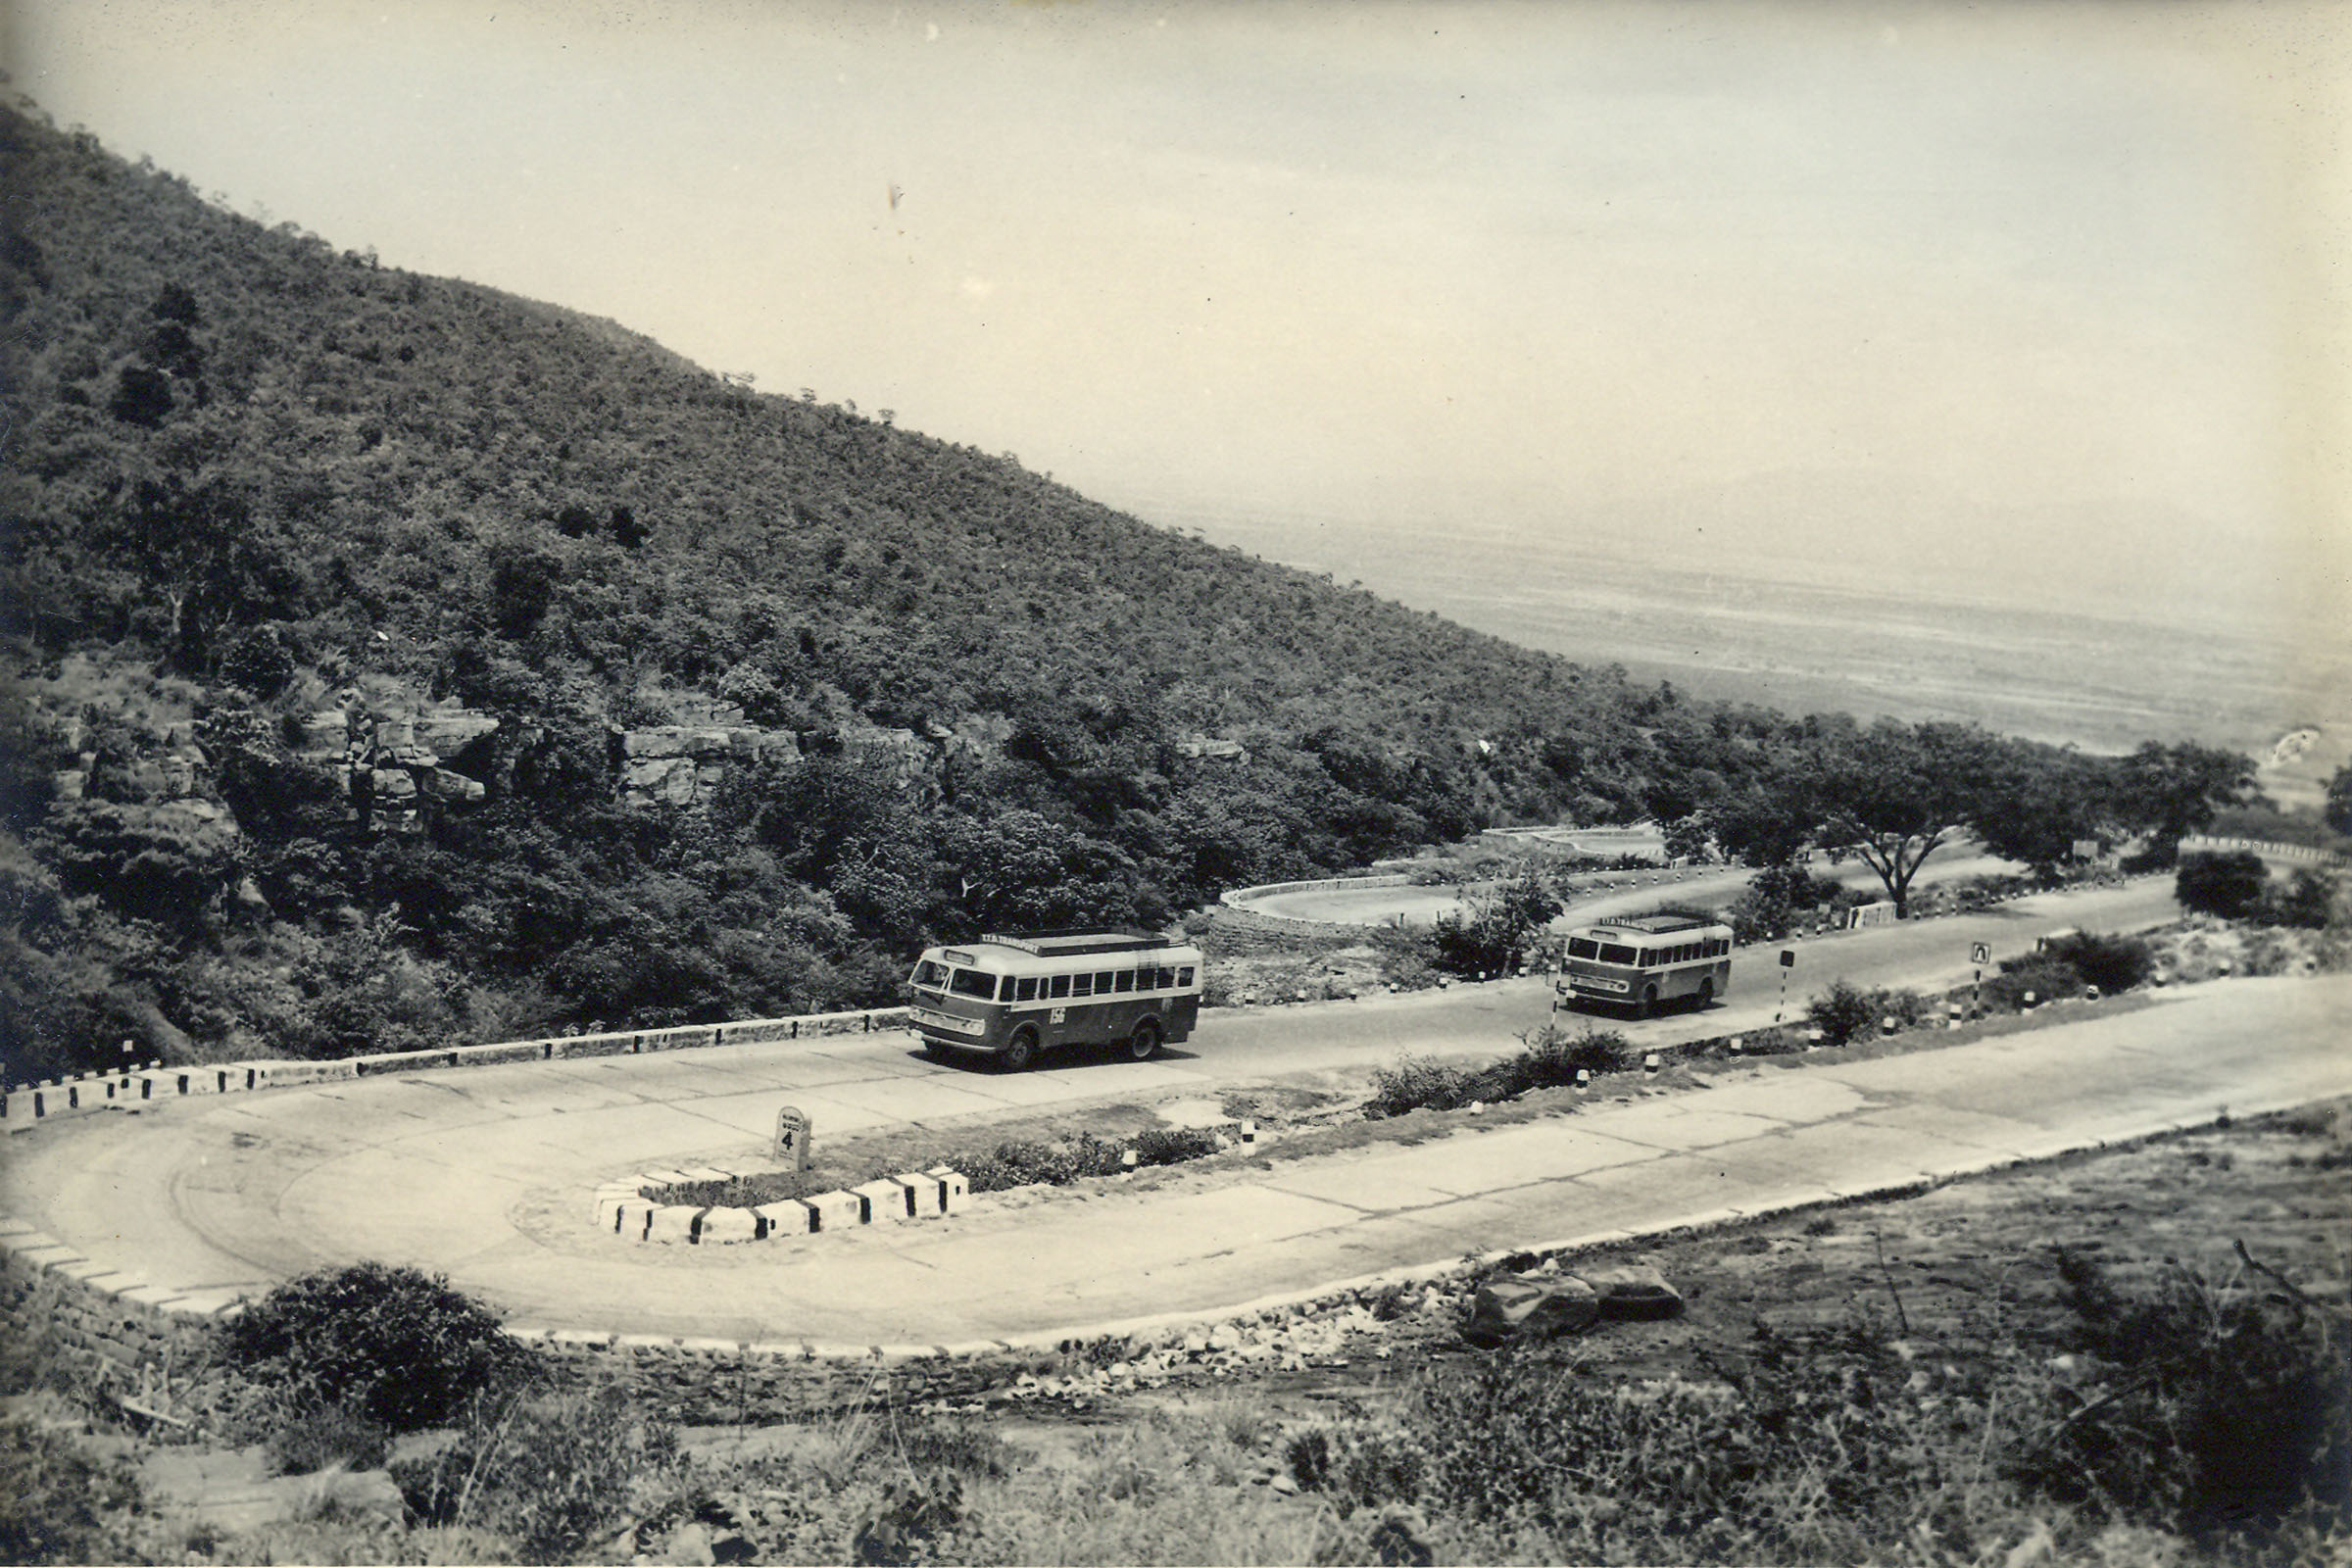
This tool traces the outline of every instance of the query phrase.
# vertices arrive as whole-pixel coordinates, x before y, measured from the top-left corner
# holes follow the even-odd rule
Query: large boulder
[[[1612,1320],[1650,1320],[1675,1316],[1683,1310],[1684,1298],[1652,1264],[1639,1263],[1583,1272],[1582,1278],[1596,1294],[1601,1317]]]
[[[342,760],[348,754],[350,743],[348,717],[341,709],[326,709],[314,711],[302,721],[300,737],[294,748],[295,755],[306,760],[324,762]]]
[[[1586,1281],[1565,1275],[1544,1278],[1502,1272],[1487,1280],[1475,1292],[1470,1318],[1462,1330],[1464,1339],[1474,1346],[1490,1348],[1517,1341],[1541,1341],[1582,1333],[1600,1317],[1599,1297]]]

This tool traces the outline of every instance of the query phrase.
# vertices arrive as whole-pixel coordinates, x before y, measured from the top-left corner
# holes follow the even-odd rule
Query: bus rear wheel
[[[1155,1019],[1146,1018],[1138,1021],[1127,1043],[1127,1052],[1131,1060],[1146,1061],[1158,1054],[1161,1043],[1161,1028]]]
[[[1028,1068],[1034,1061],[1039,1047],[1039,1038],[1034,1026],[1022,1026],[1014,1031],[999,1057],[1003,1070],[1017,1072]]]

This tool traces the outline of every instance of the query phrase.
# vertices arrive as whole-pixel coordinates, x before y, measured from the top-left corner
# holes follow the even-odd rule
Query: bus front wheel
[[[1013,1033],[1000,1056],[1001,1066],[1007,1071],[1022,1071],[1033,1063],[1038,1050],[1039,1040],[1036,1029],[1024,1025]]]
[[[1127,1051],[1131,1060],[1146,1061],[1156,1054],[1161,1046],[1161,1027],[1155,1019],[1147,1018],[1138,1021],[1127,1044]]]

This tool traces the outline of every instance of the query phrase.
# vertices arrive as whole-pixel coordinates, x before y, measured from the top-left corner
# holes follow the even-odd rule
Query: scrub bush
[[[2017,1466],[2022,1477],[2061,1498],[2103,1498],[2137,1518],[2204,1538],[2274,1528],[2316,1507],[2337,1530],[2352,1523],[2352,1377],[2346,1363],[2347,1321],[2340,1306],[2325,1305],[2292,1288],[2278,1290],[2243,1273],[2217,1276],[2173,1263],[2151,1286],[2124,1287],[2080,1253],[2061,1250],[2057,1267],[2079,1325],[2075,1345],[2095,1359],[2093,1379],[2066,1392],[2062,1409],[2029,1446]]]
[[[1762,1332],[1729,1384],[1617,1383],[1587,1377],[1575,1362],[1532,1350],[1508,1350],[1465,1368],[1433,1369],[1413,1391],[1396,1428],[1349,1422],[1294,1437],[1285,1455],[1301,1489],[1321,1491],[1343,1514],[1370,1508],[1423,1508],[1451,1556],[1466,1560],[1614,1562],[1688,1561],[1798,1562],[1863,1560],[1882,1554],[1872,1544],[1952,1536],[1962,1498],[1947,1477],[1974,1435],[1958,1408],[1942,1413],[1906,1391],[1911,1368],[1867,1331],[1798,1343]]]
[[[1899,1027],[1912,1027],[1931,1016],[1934,1004],[1910,990],[1859,989],[1841,978],[1833,982],[1829,991],[1813,999],[1808,1007],[1808,1022],[1822,1031],[1825,1044],[1841,1046],[1877,1035],[1883,1019],[1893,1017]]]
[[[672,1482],[679,1452],[674,1429],[635,1412],[624,1390],[610,1387],[589,1395],[473,1402],[466,1428],[438,1454],[394,1463],[390,1474],[413,1511],[426,1524],[488,1529],[514,1542],[526,1562],[554,1562],[573,1557],[634,1516],[634,1506]]]
[[[2269,869],[2259,856],[2248,850],[2224,854],[2198,854],[2181,857],[2176,875],[2175,898],[2186,908],[2227,918],[2237,918],[2250,912],[2262,899],[2269,879]]]
[[[1623,1069],[1632,1050],[1620,1032],[1589,1030],[1575,1036],[1549,1025],[1522,1035],[1524,1051],[1481,1068],[1464,1068],[1407,1054],[1395,1067],[1374,1070],[1374,1092],[1364,1104],[1365,1115],[1375,1119],[1401,1115],[1416,1109],[1453,1109],[1476,1102],[1496,1104],[1537,1089],[1570,1085],[1581,1068],[1596,1075]]]
[[[15,1563],[69,1561],[136,1561],[126,1544],[126,1531],[141,1502],[135,1477],[121,1465],[94,1458],[64,1433],[13,1418],[0,1423],[0,1561]]]
[[[1142,1165],[1167,1165],[1203,1157],[1218,1152],[1218,1140],[1214,1134],[1201,1129],[1169,1127],[1148,1129],[1136,1135],[1131,1144]]]
[[[477,1395],[510,1387],[528,1367],[527,1352],[505,1335],[493,1313],[448,1286],[445,1277],[368,1261],[314,1273],[284,1283],[224,1325],[221,1347],[228,1361],[265,1381],[292,1388],[303,1402],[319,1407],[342,1406],[398,1433],[453,1419]]]
[[[2097,986],[2102,993],[2122,992],[2143,983],[2156,967],[2152,946],[2140,939],[2084,932],[2054,940],[2045,951],[2050,958],[2072,970],[2082,983]]]
[[[2016,959],[2002,960],[2001,972],[1984,983],[1984,991],[1988,1006],[1998,1010],[2019,1010],[2029,993],[2040,1004],[2081,994],[2083,980],[2074,967],[2046,952]]]
[[[1448,1109],[1469,1102],[1473,1073],[1430,1058],[1406,1054],[1394,1067],[1374,1069],[1373,1092],[1365,1103],[1365,1115],[1376,1119],[1402,1115],[1420,1108]]]
[[[1061,1185],[1089,1177],[1110,1175],[1124,1169],[1123,1145],[1082,1133],[1062,1143],[1002,1142],[991,1154],[965,1162],[964,1172],[974,1193],[999,1191],[1031,1184]]]
[[[1858,1035],[1867,1034],[1877,1015],[1866,993],[1841,978],[1835,982],[1827,993],[1813,999],[1808,1007],[1808,1016],[1813,1026],[1821,1030],[1825,1042],[1834,1045],[1843,1045]]]
[[[266,1446],[274,1468],[281,1474],[311,1474],[334,1466],[362,1470],[382,1467],[389,1452],[391,1434],[381,1421],[341,1403],[298,1409],[272,1424]]]
[[[2333,917],[2339,890],[2334,880],[2308,868],[2296,870],[2285,890],[2274,889],[2260,901],[2256,912],[2265,923],[2313,929],[2325,929]]]
[[[1521,1036],[1527,1049],[1514,1060],[1520,1063],[1529,1088],[1571,1085],[1579,1069],[1597,1075],[1622,1070],[1632,1056],[1632,1047],[1621,1031],[1589,1029],[1573,1036],[1554,1026],[1547,1026]]]

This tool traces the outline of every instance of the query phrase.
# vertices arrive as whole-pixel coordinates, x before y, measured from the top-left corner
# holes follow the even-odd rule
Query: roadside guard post
[[[796,1170],[806,1170],[809,1167],[811,1136],[809,1117],[798,1107],[788,1105],[778,1110],[773,1152],[777,1160],[791,1159]]]

